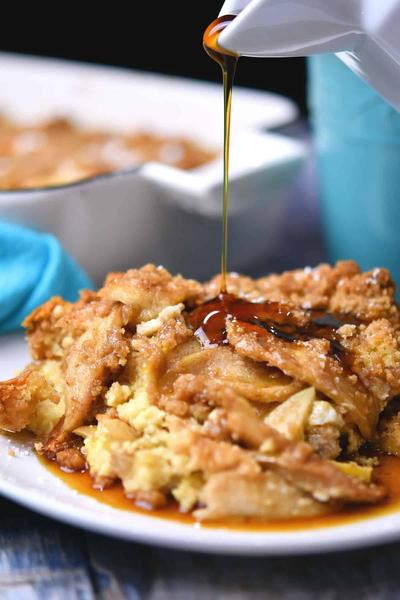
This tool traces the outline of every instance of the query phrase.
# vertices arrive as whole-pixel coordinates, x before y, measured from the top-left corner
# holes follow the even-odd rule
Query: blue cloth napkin
[[[81,289],[93,289],[93,284],[88,276],[84,272],[65,251],[55,237],[46,233],[42,233],[8,223],[0,222],[0,333],[10,332],[19,329],[22,321],[31,311],[54,295],[61,295],[65,300],[73,301],[77,299]]]

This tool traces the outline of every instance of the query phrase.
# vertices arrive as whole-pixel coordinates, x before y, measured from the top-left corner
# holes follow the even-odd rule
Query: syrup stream
[[[203,42],[204,47],[209,56],[219,64],[222,70],[223,78],[224,100],[224,136],[223,151],[224,155],[223,162],[223,211],[222,234],[221,265],[221,292],[226,294],[227,290],[226,280],[228,253],[228,219],[229,197],[229,160],[231,117],[232,89],[236,70],[237,62],[239,57],[224,50],[218,44],[218,39],[220,32],[236,17],[232,15],[226,15],[217,19],[211,23],[204,33]]]

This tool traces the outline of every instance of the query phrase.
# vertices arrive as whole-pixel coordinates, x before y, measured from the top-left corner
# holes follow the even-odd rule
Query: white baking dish
[[[163,264],[174,271],[202,278],[218,270],[219,260],[222,181],[222,159],[220,154],[216,160],[190,171],[153,163],[63,186],[30,190],[0,191],[0,219],[20,223],[55,234],[67,249],[87,270],[97,283],[110,270],[123,269],[150,261]],[[190,80],[113,68],[0,53],[0,112],[19,121],[41,120],[54,116],[67,116],[86,126],[126,131],[139,129],[186,136],[213,149],[220,150],[222,143],[222,86]],[[265,132],[265,128],[282,125],[294,119],[297,113],[294,105],[286,99],[262,92],[238,88],[234,91],[231,172],[231,190],[230,267],[242,271],[254,260],[271,251],[279,235],[279,224],[284,211],[284,199],[294,175],[305,156],[305,148],[299,141]]]

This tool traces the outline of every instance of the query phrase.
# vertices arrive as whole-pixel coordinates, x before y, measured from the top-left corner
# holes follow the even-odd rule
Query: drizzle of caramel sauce
[[[56,463],[40,457],[41,464],[52,474],[60,479],[70,487],[81,494],[89,496],[98,501],[117,509],[168,520],[172,520],[186,525],[207,528],[232,529],[253,532],[286,532],[339,526],[392,513],[400,510],[400,459],[383,455],[380,459],[380,465],[374,469],[374,482],[383,485],[388,492],[388,496],[384,502],[374,506],[358,505],[342,509],[337,512],[322,516],[275,520],[271,521],[252,518],[245,518],[239,519],[227,518],[216,521],[197,522],[192,515],[180,512],[176,503],[172,502],[168,507],[151,511],[136,506],[133,501],[124,495],[122,485],[118,483],[107,489],[101,490],[93,488],[93,481],[88,472],[63,472]]]

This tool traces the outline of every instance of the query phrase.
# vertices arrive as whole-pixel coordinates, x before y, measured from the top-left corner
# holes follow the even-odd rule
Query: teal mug
[[[395,280],[400,283],[400,115],[371,88],[333,55],[322,55],[309,58],[309,104],[317,157],[317,166],[320,192],[322,223],[329,256],[332,261],[351,258],[357,261],[364,270],[384,265],[390,269]]]

